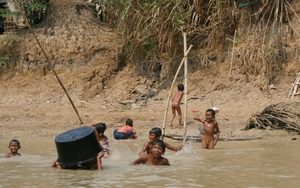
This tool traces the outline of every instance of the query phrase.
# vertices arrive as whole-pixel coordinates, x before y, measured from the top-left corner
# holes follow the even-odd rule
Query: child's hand
[[[213,145],[215,146],[217,143],[217,141],[214,141]]]
[[[100,153],[99,151],[97,158],[101,159],[104,155],[104,152],[102,150]]]
[[[186,141],[182,144],[186,145],[184,144],[190,144],[190,142],[189,141]]]
[[[106,153],[108,152],[104,152],[104,156],[103,157],[104,159],[109,157],[110,156]]]
[[[204,120],[206,119],[202,118],[195,117],[194,120],[197,120],[203,123],[206,121]]]

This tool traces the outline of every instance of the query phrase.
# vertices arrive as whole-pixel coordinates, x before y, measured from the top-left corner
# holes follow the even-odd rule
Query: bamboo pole
[[[70,102],[73,107],[73,108],[77,115],[81,124],[83,124],[83,122],[73,102],[66,89],[62,83],[56,72],[47,55],[41,45],[38,39],[37,38],[35,33],[29,23],[23,11],[20,7],[16,0],[13,0],[14,3],[17,8],[21,14],[24,19],[27,26],[31,32],[37,43],[44,56],[45,57],[48,64],[51,69],[52,70],[60,85],[66,94]]]
[[[296,86],[297,82],[300,81],[300,71],[297,75],[297,76],[293,84],[292,83],[292,87],[289,93],[287,99],[286,97],[285,103],[288,102],[288,101],[291,96],[295,86]]]
[[[187,73],[188,65],[187,67],[188,60],[187,62],[187,58],[186,56],[184,63],[184,87],[185,85],[184,90],[185,88],[184,92],[185,96],[184,94],[184,106],[185,104],[184,113],[184,119],[183,117],[184,127],[183,142],[185,142],[186,135],[187,131],[187,90],[188,92],[187,88],[188,84],[187,85],[188,77]],[[186,53],[187,47],[187,43],[186,34],[184,31],[183,35],[184,43],[184,54]],[[181,126],[180,124],[179,126]]]
[[[231,58],[230,72],[230,75],[232,75],[232,71],[233,67],[232,69],[233,64],[234,54],[235,43],[236,35],[236,31],[235,29],[234,35],[233,44]]]
[[[298,85],[300,81],[300,73],[298,73],[298,77],[295,82],[292,96],[290,97],[293,98],[297,93]]]
[[[163,123],[162,128],[163,126],[162,133],[162,140],[164,139],[165,133],[165,127],[167,114],[170,100],[173,88],[178,75],[181,68],[188,54],[193,46],[194,45],[190,45],[186,53],[185,53],[183,58],[178,68],[173,80],[169,93],[166,106],[165,110]]]

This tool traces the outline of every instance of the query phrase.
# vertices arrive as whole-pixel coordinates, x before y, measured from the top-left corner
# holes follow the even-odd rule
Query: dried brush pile
[[[300,134],[300,103],[298,102],[290,102],[286,103],[282,102],[283,103],[273,104],[265,108],[261,113],[257,114],[251,116],[249,120],[248,125],[246,125],[245,130],[248,130],[253,128],[262,129],[278,129],[290,131]]]

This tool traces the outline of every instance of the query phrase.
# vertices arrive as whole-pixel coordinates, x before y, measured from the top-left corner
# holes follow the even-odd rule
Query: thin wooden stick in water
[[[175,82],[181,68],[183,64],[185,59],[193,46],[194,45],[190,45],[182,60],[174,77],[169,93],[166,106],[165,111],[163,123],[162,128],[163,126],[162,131],[162,140],[164,139],[165,133],[165,127],[167,114],[170,100],[172,92],[174,85]]]

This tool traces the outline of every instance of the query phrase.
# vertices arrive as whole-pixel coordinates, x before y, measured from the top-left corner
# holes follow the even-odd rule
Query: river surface
[[[49,168],[51,163],[57,156],[54,140],[50,139],[20,139],[22,148],[18,151],[23,155],[21,157],[5,158],[0,158],[0,187],[127,187],[227,187],[264,188],[268,187],[272,188],[277,187],[300,187],[300,141],[282,140],[227,141],[220,141],[214,150],[205,150],[201,149],[201,143],[197,142],[193,142],[185,146],[183,150],[178,152],[166,151],[165,157],[169,159],[171,166],[130,165],[130,163],[136,159],[138,153],[146,139],[118,141],[115,140],[111,141],[112,153],[109,159],[102,159],[104,171],[90,170],[60,170]],[[9,152],[8,145],[9,140],[0,139],[0,155],[4,154]],[[173,145],[178,145],[179,142],[166,138],[165,141]]]

